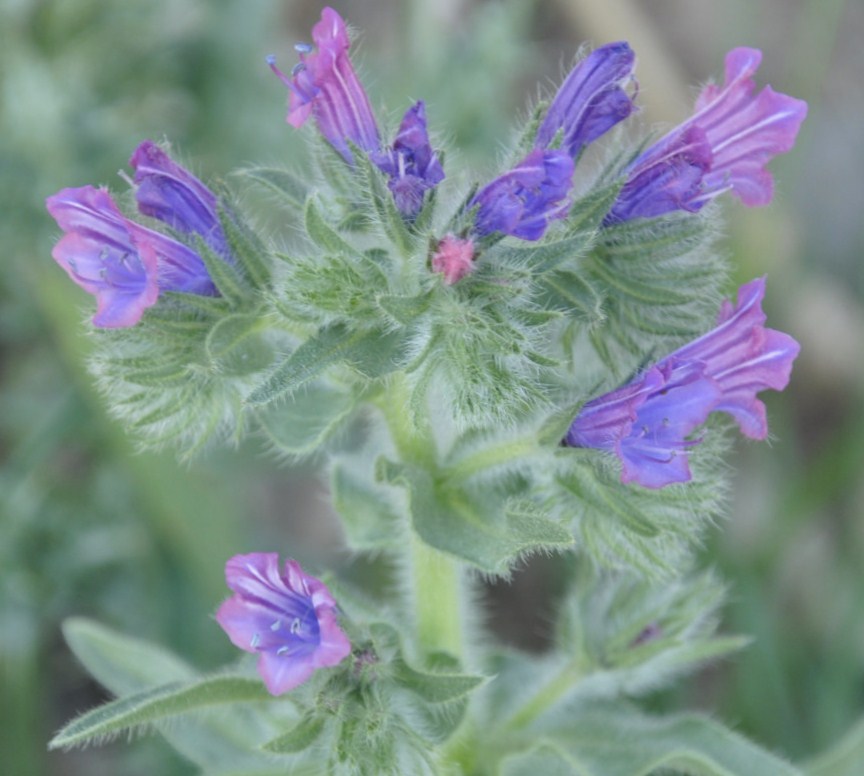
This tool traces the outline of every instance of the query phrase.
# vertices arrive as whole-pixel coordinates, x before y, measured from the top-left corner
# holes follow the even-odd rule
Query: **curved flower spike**
[[[476,233],[481,236],[499,232],[526,240],[536,240],[542,237],[552,220],[565,217],[571,204],[568,196],[572,183],[574,162],[567,152],[560,150],[546,150],[538,149],[530,153],[515,167],[492,181],[477,193],[469,203],[469,207],[479,206],[475,224]]]
[[[700,440],[688,438],[714,412],[725,412],[734,418],[743,434],[751,439],[765,439],[768,431],[764,404],[756,397],[763,389],[783,390],[788,383],[793,362],[799,351],[799,344],[787,334],[764,327],[765,317],[760,305],[765,291],[764,277],[740,287],[737,306],[724,301],[715,329],[672,353],[629,384],[586,403],[572,424],[564,440],[565,445],[613,451],[623,463],[622,480],[653,488],[691,480],[687,451]]]
[[[218,217],[216,196],[201,181],[180,165],[174,162],[158,145],[147,139],[135,149],[129,161],[134,170],[135,193],[139,211],[146,216],[160,220],[179,232],[200,235],[211,249],[227,260],[231,260],[230,251]]]
[[[326,586],[319,580],[305,573],[295,560],[287,560],[280,574],[278,553],[254,553],[232,557],[226,564],[226,583],[235,594],[219,607],[215,618],[237,648],[259,655],[258,671],[272,696],[284,693],[307,681],[318,668],[336,666],[351,652],[350,642],[336,621],[335,602]]]
[[[350,43],[345,23],[335,9],[324,7],[320,20],[313,28],[312,37],[317,50],[305,43],[295,46],[301,60],[288,77],[277,68],[273,57],[267,58],[270,67],[289,89],[289,108],[286,121],[294,127],[301,127],[310,115],[314,115],[319,131],[350,165],[354,160],[347,141],[369,152],[377,151],[380,147],[379,132],[368,98],[355,72],[348,54]]]
[[[633,98],[624,90],[634,78],[635,55],[628,43],[621,41],[597,48],[573,68],[557,92],[537,133],[534,148],[547,148],[559,131],[563,131],[562,146],[576,160],[584,147],[598,138],[629,116],[634,110]]]
[[[627,181],[605,222],[610,223],[640,217],[651,217],[675,210],[697,211],[709,201],[723,192],[730,191],[749,207],[767,205],[773,197],[773,180],[765,165],[776,155],[790,151],[807,112],[807,102],[773,91],[769,85],[755,95],[753,77],[763,57],[759,49],[737,48],[727,54],[724,86],[708,85],[697,99],[695,114],[641,154],[629,168]]]
[[[391,150],[370,153],[370,160],[389,177],[389,186],[399,211],[409,217],[415,216],[422,207],[424,193],[442,181],[445,175],[438,158],[431,146],[428,135],[424,101],[418,101],[405,113]]]
[[[107,191],[90,186],[78,188],[67,188],[47,198],[46,207],[66,234],[53,249],[52,256],[66,271],[74,282],[97,299],[97,312],[92,321],[96,327],[112,328],[132,326],[139,321],[145,309],[155,304],[161,290],[179,291],[204,295],[217,295],[216,290],[199,255],[175,240],[141,226],[125,218]]]

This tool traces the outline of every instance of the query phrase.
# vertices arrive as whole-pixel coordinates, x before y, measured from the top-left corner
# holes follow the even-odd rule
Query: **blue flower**
[[[389,178],[389,186],[399,211],[409,217],[415,216],[421,209],[425,192],[440,183],[445,176],[437,155],[432,149],[428,136],[424,103],[419,101],[406,111],[391,149],[387,151],[377,151],[370,154],[370,158]]]
[[[96,297],[98,310],[92,321],[96,327],[115,328],[132,326],[140,320],[145,309],[155,304],[161,291],[176,291],[205,295],[217,295],[217,291],[200,256],[190,248],[164,235],[146,228],[125,218],[107,190],[86,186],[65,189],[47,198],[45,205],[65,234],[54,247],[52,255],[77,285]]]
[[[305,682],[318,668],[338,665],[351,651],[350,642],[336,621],[336,604],[326,586],[319,580],[305,573],[297,562],[289,559],[280,573],[278,553],[253,553],[233,557],[225,564],[226,583],[235,594],[221,604],[216,615],[217,621],[235,645],[242,650],[259,655],[258,670],[269,692],[274,695],[282,694]]]
[[[158,146],[148,139],[137,147],[130,159],[130,164],[135,170],[136,197],[139,211],[143,214],[161,221],[181,233],[200,235],[211,249],[230,262],[231,257],[218,215],[216,197],[205,185],[187,170],[175,162]]]
[[[751,439],[766,439],[768,431],[764,404],[755,397],[764,389],[782,390],[788,383],[793,362],[799,351],[799,345],[790,335],[764,327],[765,317],[760,305],[765,291],[764,277],[741,286],[736,307],[727,301],[721,308],[717,326],[706,334],[672,353],[629,384],[587,402],[573,422],[564,440],[567,446],[594,448],[614,452],[623,463],[622,480],[654,489],[691,479],[687,451],[700,440],[688,438],[714,412],[725,412],[734,418],[743,434]]]
[[[626,42],[616,42],[597,48],[573,69],[558,90],[536,135],[535,148],[547,148],[559,132],[562,132],[562,147],[576,160],[584,147],[604,134],[621,121],[627,118],[634,110],[633,100],[624,88],[632,82],[635,54]]]
[[[530,153],[512,169],[492,181],[479,191],[469,203],[469,207],[479,206],[474,229],[478,235],[483,236],[498,232],[528,240],[537,240],[543,235],[552,220],[564,218],[569,210],[570,202],[568,195],[572,184],[574,162],[568,153],[561,150],[546,150],[538,149]]]

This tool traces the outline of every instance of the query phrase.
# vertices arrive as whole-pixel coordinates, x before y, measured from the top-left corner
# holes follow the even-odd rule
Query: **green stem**
[[[580,661],[574,658],[566,663],[562,669],[558,672],[511,717],[504,727],[505,732],[524,728],[565,696],[569,690],[583,677],[583,668]]]
[[[463,638],[460,612],[461,600],[460,570],[458,561],[440,552],[412,533],[411,551],[412,555],[412,574],[413,604],[418,643],[425,652],[443,651],[462,658]]]
[[[461,570],[459,562],[425,543],[410,526],[410,574],[407,580],[408,592],[416,626],[417,644],[422,652],[446,651],[458,658],[462,658],[463,642],[461,607]],[[375,401],[386,422],[400,461],[427,470],[433,478],[437,476],[436,449],[427,418],[412,418],[409,414],[410,389],[405,376],[400,374],[394,377],[386,390]]]

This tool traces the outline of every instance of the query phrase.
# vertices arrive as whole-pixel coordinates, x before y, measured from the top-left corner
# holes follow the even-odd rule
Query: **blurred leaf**
[[[808,776],[860,776],[864,771],[864,720],[861,720],[839,741],[826,751],[803,766],[804,773]]]
[[[709,718],[694,714],[665,717],[651,717],[623,704],[592,704],[591,709],[582,709],[570,715],[568,720],[543,732],[537,732],[534,738],[548,740],[561,752],[566,752],[576,766],[572,773],[582,776],[646,776],[661,771],[683,772],[695,776],[803,776],[798,769]]]

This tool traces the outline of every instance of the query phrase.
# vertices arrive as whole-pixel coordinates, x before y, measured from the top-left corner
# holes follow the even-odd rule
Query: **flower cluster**
[[[201,256],[196,250],[165,234],[143,226],[125,216],[107,190],[87,186],[62,190],[46,199],[47,208],[65,234],[51,253],[78,286],[97,297],[97,312],[93,319],[94,325],[107,328],[132,326],[140,320],[145,309],[155,304],[162,290],[212,296],[218,293]],[[216,197],[196,177],[169,158],[167,154],[150,141],[145,141],[133,153],[129,163],[135,170],[136,199],[140,214],[161,221],[179,233],[200,236],[209,247],[227,262],[232,260],[219,220]]]
[[[726,301],[721,308],[717,326],[706,334],[670,354],[627,385],[587,402],[573,422],[564,440],[568,446],[594,448],[614,452],[623,463],[622,481],[657,488],[691,479],[687,450],[699,441],[688,437],[714,412],[724,412],[734,418],[743,434],[751,439],[765,439],[768,433],[764,404],[755,397],[765,389],[783,390],[788,383],[793,362],[799,351],[799,344],[787,334],[763,327],[765,316],[761,308],[766,283],[762,277],[740,287],[737,306]]]
[[[506,236],[534,243],[570,213],[576,172],[585,150],[636,112],[635,53],[625,41],[597,47],[572,69],[506,170],[474,188],[444,227],[431,216],[436,187],[446,178],[441,158],[430,142],[424,101],[410,105],[389,145],[350,58],[350,42],[345,22],[335,10],[326,7],[311,34],[313,44],[298,44],[299,63],[286,76],[270,57],[268,64],[289,90],[287,123],[300,128],[310,117],[349,177],[369,161],[386,181],[384,216],[409,247],[426,223],[441,229],[416,241],[415,271],[440,273],[443,286],[455,285],[472,272],[479,252]],[[789,335],[764,327],[765,278],[741,286],[736,304],[724,302],[715,328],[657,362],[625,385],[585,403],[565,434],[564,445],[612,452],[621,460],[623,481],[654,489],[690,480],[689,450],[700,441],[692,436],[714,411],[732,416],[745,436],[764,440],[768,432],[760,391],[784,389],[800,346]],[[152,222],[149,227],[124,213],[106,189],[89,186],[65,189],[47,198],[47,208],[64,233],[51,254],[77,284],[96,297],[95,327],[133,327],[165,291],[217,297],[216,277],[229,300],[224,274],[248,257],[240,241],[228,242],[239,220],[226,220],[218,196],[153,142],[144,141],[130,157],[137,214]],[[765,205],[772,197],[772,177],[765,167],[772,157],[790,149],[808,109],[804,102],[766,88],[756,94],[753,78],[762,58],[756,49],[738,48],[727,54],[725,84],[705,87],[692,116],[634,158],[619,174],[617,200],[595,222],[602,239],[623,222],[661,217],[674,211],[695,212],[727,190],[748,206]],[[338,665],[352,649],[337,621],[336,604],[327,587],[289,559],[281,570],[276,553],[255,553],[233,557],[226,565],[226,581],[234,595],[222,604],[215,618],[238,648],[258,655],[258,669],[270,693],[281,694],[306,681],[318,668]],[[320,241],[328,254],[315,257],[309,274],[341,295],[340,277],[359,278],[355,297],[378,296],[378,279],[388,280],[385,261],[375,265],[375,289],[348,263],[327,275],[320,263],[347,244],[328,235]],[[426,275],[416,283],[424,312],[433,293],[461,299]],[[250,315],[243,315],[228,339],[241,349]],[[326,352],[342,352],[341,324],[323,330],[339,344]],[[404,366],[402,355],[383,351],[372,359]],[[507,316],[493,309],[494,329]],[[260,294],[262,309],[276,294]],[[646,629],[633,644],[654,638]],[[344,198],[349,209],[358,205],[352,195]],[[398,297],[410,309],[415,300]]]

